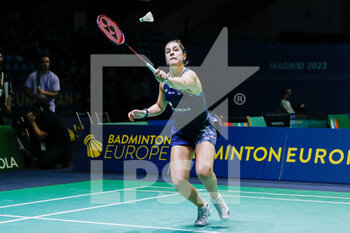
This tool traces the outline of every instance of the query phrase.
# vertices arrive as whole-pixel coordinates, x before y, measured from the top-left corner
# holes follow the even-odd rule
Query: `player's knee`
[[[189,176],[189,170],[185,169],[177,169],[173,168],[172,170],[171,168],[171,178],[174,185],[182,182],[185,180],[188,180]]]
[[[196,169],[196,171],[197,175],[200,180],[206,179],[210,179],[213,175],[213,171],[212,167],[206,166],[198,166]]]
[[[184,174],[180,174],[176,173],[178,174],[173,174],[171,175],[171,179],[174,185],[176,185],[180,184],[186,180],[186,176]]]
[[[177,178],[172,178],[172,182],[174,186],[178,191],[182,189],[182,186],[183,188],[186,184],[186,182],[189,182],[183,177],[175,177]]]

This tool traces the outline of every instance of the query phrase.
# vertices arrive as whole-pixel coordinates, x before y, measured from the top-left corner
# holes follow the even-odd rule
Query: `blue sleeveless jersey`
[[[172,133],[176,133],[180,135],[186,135],[190,136],[194,135],[199,134],[204,127],[210,124],[209,117],[209,113],[207,108],[203,91],[199,94],[191,94],[183,90],[177,90],[169,87],[169,85],[165,83],[163,87],[165,93],[165,97],[167,101],[171,107],[173,111],[174,122],[173,129]],[[186,67],[180,77],[189,70]]]

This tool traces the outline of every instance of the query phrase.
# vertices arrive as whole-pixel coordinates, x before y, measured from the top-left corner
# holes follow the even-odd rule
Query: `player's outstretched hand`
[[[145,110],[141,110],[135,109],[128,113],[128,117],[131,122],[135,121],[133,120],[136,119],[141,119],[145,117],[147,113]]]

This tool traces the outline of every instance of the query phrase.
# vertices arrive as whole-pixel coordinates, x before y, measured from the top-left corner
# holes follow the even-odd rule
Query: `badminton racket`
[[[151,64],[150,64],[146,61],[130,46],[125,42],[125,37],[123,33],[119,28],[116,22],[111,19],[105,15],[100,14],[97,18],[97,24],[99,28],[110,41],[117,45],[121,45],[124,44],[142,60],[145,64],[152,72],[154,75],[156,70]]]

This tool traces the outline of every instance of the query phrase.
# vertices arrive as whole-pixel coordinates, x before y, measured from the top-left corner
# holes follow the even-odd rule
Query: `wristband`
[[[149,116],[149,112],[148,109],[144,108],[143,111],[146,111],[146,115],[141,119],[145,119]]]

